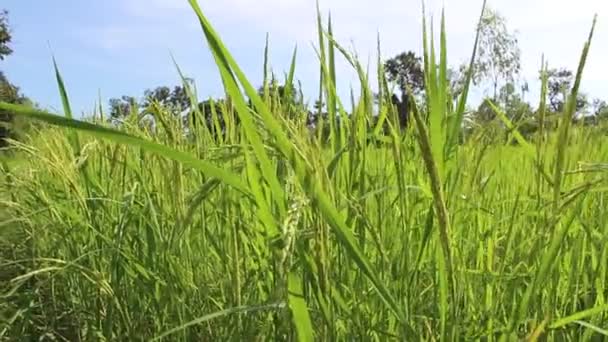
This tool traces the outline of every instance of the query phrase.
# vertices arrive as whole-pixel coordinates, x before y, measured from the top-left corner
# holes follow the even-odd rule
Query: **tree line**
[[[526,135],[533,134],[536,129],[535,122],[536,110],[526,99],[528,84],[521,76],[521,54],[516,33],[509,30],[506,19],[494,9],[487,8],[481,22],[479,48],[472,74],[473,85],[484,88],[487,92],[479,107],[468,109],[468,129],[487,126],[496,120],[496,114],[487,101],[494,102],[508,117],[517,124],[521,132]],[[182,85],[158,87],[144,91],[142,97],[127,95],[109,100],[109,121],[118,123],[132,113],[144,118],[159,106],[171,113],[182,118],[185,126],[203,123],[214,135],[225,134],[224,112],[231,108],[230,99],[225,98],[209,99],[198,103],[196,108],[191,107],[194,82],[187,79]],[[425,90],[425,67],[422,57],[411,51],[404,51],[383,62],[383,69],[387,81],[394,86],[391,102],[397,114],[398,125],[402,128],[407,127],[411,101],[424,102]],[[287,116],[296,116],[314,130],[322,119],[328,120],[323,101],[317,101],[311,106],[304,102],[302,91],[292,84],[280,84],[274,77],[268,84],[259,88],[260,95],[279,100],[272,105],[281,106],[281,112]],[[568,91],[575,79],[572,70],[562,67],[549,69],[546,73],[547,87],[548,121],[554,120],[564,109]],[[601,99],[591,99],[585,94],[579,94],[576,105],[577,119],[587,124],[595,124],[608,119],[608,103]],[[0,71],[0,101],[12,103],[33,103]],[[6,147],[6,138],[17,138],[20,124],[10,113],[0,111],[0,147]],[[10,44],[12,39],[7,10],[0,12],[0,61],[12,54]],[[450,68],[447,75],[451,94],[455,100],[463,89],[468,65],[462,65]],[[232,118],[238,125],[238,115]]]
[[[534,108],[526,98],[529,92],[528,82],[521,76],[521,52],[516,32],[510,31],[505,17],[495,10],[487,7],[480,23],[480,38],[477,56],[473,67],[472,80],[474,86],[485,89],[484,98],[477,108],[469,108],[468,115],[469,129],[476,127],[484,127],[496,121],[497,115],[487,102],[491,102],[503,110],[507,117],[517,124],[522,134],[527,135],[535,134],[537,122],[536,115],[539,108]],[[390,99],[397,112],[398,122],[402,128],[408,126],[408,115],[412,99],[424,103],[425,83],[425,70],[423,58],[412,51],[404,51],[384,61],[383,68],[387,81],[396,88]],[[564,110],[565,103],[574,81],[574,72],[566,67],[548,68],[545,76],[547,84],[546,113],[547,127],[556,120]],[[581,121],[585,124],[597,124],[602,121],[608,121],[608,104],[605,100],[597,98],[591,99],[585,93],[579,93],[576,103],[576,113],[575,120]],[[182,86],[172,88],[164,86],[144,92],[143,99],[155,99],[170,106],[180,103],[182,109],[188,107],[189,103]],[[449,87],[455,101],[463,89],[468,66],[464,63],[448,70]],[[302,98],[281,99],[290,102],[307,114],[307,121],[311,127],[315,127],[318,121],[328,115],[323,110],[324,103],[317,101],[310,110],[307,105],[297,101]],[[110,100],[111,112],[115,115],[127,112],[128,103],[138,103],[131,97]],[[208,103],[203,101],[202,106],[208,108]],[[148,100],[143,100],[144,108]],[[538,79],[543,77],[541,70]],[[216,99],[221,103],[225,99]],[[281,85],[280,90],[287,85]],[[407,95],[411,93],[413,98]]]
[[[0,68],[0,101],[15,104],[27,104],[32,102],[27,97],[23,95],[18,87],[10,82],[4,72]],[[0,110],[0,148],[7,147],[7,138],[18,138],[19,127],[25,125],[24,121],[17,120],[8,112]],[[14,52],[10,45],[12,39],[12,33],[9,26],[8,13],[6,10],[0,10],[0,61],[3,61]]]

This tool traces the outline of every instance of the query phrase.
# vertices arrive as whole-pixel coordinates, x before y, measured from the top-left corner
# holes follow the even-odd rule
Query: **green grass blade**
[[[493,111],[503,122],[507,128],[512,133],[518,144],[522,146],[526,154],[531,158],[535,158],[535,151],[533,145],[528,142],[521,134],[519,131],[511,121],[502,110],[497,107],[490,99],[486,99],[487,103]]]
[[[269,86],[269,74],[268,76],[269,68],[269,35],[267,32],[266,37],[264,52],[263,73],[263,92],[265,95],[265,101],[268,101],[269,95],[270,97]]]
[[[177,62],[173,56],[171,56],[174,65],[180,77],[182,84],[190,102],[192,113],[195,117],[198,122],[206,122],[205,113],[201,112],[196,92],[192,89],[192,85],[187,79],[185,75],[182,71]],[[205,136],[211,136],[209,129],[206,124],[198,125],[198,129],[202,129]],[[190,117],[189,123],[192,124],[194,118]],[[197,144],[201,139],[197,134]],[[213,101],[211,105],[213,109],[214,107]]]
[[[0,102],[0,109],[9,111],[12,113],[47,123],[53,125],[82,131],[94,136],[130,146],[135,146],[157,154],[169,159],[180,162],[186,166],[202,171],[211,177],[219,179],[226,184],[245,194],[249,195],[249,188],[241,181],[240,177],[205,161],[200,160],[187,153],[159,144],[141,139],[130,135],[120,131],[89,123],[52,114],[21,105],[14,105]]]
[[[293,272],[289,274],[288,285],[289,297],[289,307],[292,314],[293,325],[295,326],[299,342],[303,342],[314,341],[314,330],[302,289],[301,285],[302,281],[298,275]]]
[[[269,238],[276,238],[279,234],[278,226],[266,201],[262,187],[261,181],[262,177],[258,171],[250,155],[250,152],[245,152],[245,156],[247,168],[248,178],[252,194],[255,199],[258,212],[257,215],[259,219],[264,225],[268,232]]]
[[[68,95],[65,86],[64,82],[59,70],[58,66],[54,57],[53,58],[53,64],[55,72],[56,79],[58,86],[62,103],[64,110],[65,116],[68,118],[73,118],[73,115],[69,101]]]
[[[584,46],[581,56],[574,84],[571,91],[570,95],[566,104],[566,110],[562,115],[556,149],[557,151],[554,172],[554,189],[553,208],[555,213],[558,212],[560,205],[560,198],[563,176],[565,159],[565,155],[568,143],[567,141],[569,136],[570,126],[575,114],[579,89],[583,73],[590,47],[597,20],[597,16],[595,16],[593,22],[588,38]]]
[[[443,150],[442,159],[447,161],[447,152],[452,148],[449,144],[449,127],[448,127],[450,116],[448,109],[448,103],[449,99],[447,73],[448,60],[447,55],[447,34],[445,26],[445,13],[442,9],[441,21],[440,44],[440,50],[438,88],[439,92],[438,95],[442,116],[441,124],[442,126],[442,144],[441,146]]]
[[[271,304],[258,306],[242,306],[223,310],[212,313],[201,317],[186,323],[180,326],[167,331],[152,339],[152,341],[160,340],[168,336],[182,331],[189,328],[209,321],[218,318],[230,315],[244,313],[249,313],[261,311],[272,311],[281,309],[285,304],[279,303],[275,304]]]
[[[433,23],[431,23],[430,39],[424,35],[423,39],[429,39],[430,52],[425,50],[425,55],[429,53],[426,59],[429,68],[425,70],[425,84],[428,107],[428,133],[430,141],[430,146],[433,158],[439,177],[445,177],[445,165],[444,151],[446,138],[445,133],[446,105],[443,94],[448,89],[441,89],[441,80],[439,80],[437,72],[438,65],[436,62],[436,55],[435,51]],[[426,33],[426,29],[423,31]]]
[[[583,321],[578,320],[573,322],[589,329],[607,337],[608,337],[608,329],[598,327],[590,323]]]
[[[290,101],[295,90],[293,86],[293,81],[294,83],[296,65],[297,55],[297,45],[294,49],[292,57],[288,75],[285,84],[284,93],[284,97],[283,101],[288,104],[291,105],[291,103],[287,103],[286,101]]]
[[[296,151],[280,125],[263,102],[225,47],[198,5],[196,0],[189,0],[192,7],[199,18],[201,25],[219,68],[230,94],[239,94],[231,70],[243,87],[266,126],[271,135],[275,138],[277,147],[282,154],[291,161],[293,167],[298,174],[299,180],[332,228],[342,245],[353,260],[370,280],[384,301],[402,323],[406,322],[401,308],[397,303],[386,286],[381,280],[361,250],[344,219],[332,203],[318,177],[311,176],[317,173],[303,166],[305,162]],[[243,121],[248,120],[249,112],[242,112]],[[239,100],[237,95],[234,100]]]
[[[567,234],[580,212],[582,206],[584,202],[584,196],[579,201],[578,207],[574,208],[565,222],[555,221],[555,231],[547,248],[543,255],[539,266],[531,283],[526,290],[518,306],[515,314],[510,321],[507,332],[510,334],[516,329],[517,325],[523,321],[533,298],[542,283],[547,282],[552,265],[558,260],[557,257]]]
[[[481,31],[481,24],[486,7],[487,0],[484,0],[481,13],[479,17],[473,49],[466,74],[463,91],[458,100],[456,111],[454,114],[454,118],[449,129],[451,130],[448,144],[454,148],[458,143],[458,139],[461,129],[469,93],[474,73],[474,68],[478,50]],[[450,156],[454,151],[450,151],[447,156]]]
[[[223,80],[226,91],[233,102],[238,114],[247,137],[251,144],[260,165],[263,177],[268,183],[282,218],[286,213],[286,204],[284,191],[278,179],[276,170],[271,161],[266,151],[261,137],[256,128],[250,111],[237,83],[237,78],[244,88],[246,93],[261,116],[269,130],[277,141],[277,145],[282,147],[283,152],[291,153],[291,145],[281,126],[271,113],[267,106],[262,100],[256,90],[246,78],[235,62],[202,12],[196,0],[189,0],[192,7],[199,19],[202,28]]]
[[[53,57],[53,64],[57,83],[65,116],[72,120],[73,116],[69,99],[65,85],[57,64],[55,57]],[[75,153],[80,153],[80,143],[76,132],[70,132],[70,137],[72,144]]]
[[[445,269],[448,274],[446,278],[449,284],[451,295],[455,294],[453,278],[454,277],[452,260],[450,242],[450,218],[447,207],[442,183],[432,150],[431,143],[426,125],[421,117],[415,104],[414,103],[412,112],[417,129],[417,136],[422,155],[431,184],[431,189],[433,196],[435,211],[438,220],[440,241],[442,248],[443,256],[445,260]]]
[[[336,103],[337,81],[336,76],[335,57],[335,53],[334,44],[329,43],[328,48],[328,58],[329,78],[329,82],[328,84],[331,90],[327,95],[327,109],[331,122],[333,122],[333,130],[336,131],[336,121],[335,121],[337,113]],[[333,40],[333,32],[332,25],[331,14],[329,14],[328,19],[328,37]],[[333,142],[334,152],[337,152],[340,147],[337,142]],[[338,139],[337,138],[334,132],[334,139]],[[343,142],[339,142],[342,144]]]
[[[574,314],[562,318],[557,320],[548,326],[551,329],[558,329],[563,327],[567,325],[583,319],[598,315],[608,310],[608,305],[602,305],[593,308],[578,312]]]

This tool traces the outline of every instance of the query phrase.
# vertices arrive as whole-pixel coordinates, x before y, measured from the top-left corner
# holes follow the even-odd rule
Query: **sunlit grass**
[[[412,126],[400,131],[381,67],[376,78],[380,89],[378,111],[389,127],[386,137],[372,119],[374,112],[370,77],[358,61],[333,39],[331,20],[326,29],[319,18],[320,96],[328,106],[328,112],[341,114],[340,121],[328,119],[328,140],[307,130],[304,109],[285,101],[295,89],[288,87],[282,98],[278,93],[260,95],[235,62],[195,0],[190,0],[231,101],[221,113],[213,113],[213,124],[226,123],[226,135],[214,136],[203,124],[184,135],[183,121],[155,103],[149,108],[157,123],[155,133],[139,125],[138,113],[132,113],[118,131],[100,120],[85,122],[72,119],[67,91],[56,65],[57,79],[65,113],[63,117],[21,106],[1,105],[15,114],[48,123],[32,132],[26,143],[15,143],[13,148],[23,161],[17,166],[3,162],[0,219],[0,315],[0,339],[51,337],[67,340],[301,340],[420,340],[522,339],[585,340],[607,334],[608,209],[606,205],[608,148],[604,128],[570,126],[571,111],[564,114],[558,132],[529,142],[514,129],[486,144],[483,129],[459,143],[467,91],[451,106],[447,78],[447,34],[442,20],[438,55],[432,33],[425,30],[426,102],[412,110]],[[357,73],[362,90],[353,112],[346,109],[337,94],[336,58],[345,58]],[[286,82],[294,78],[298,58],[295,51]],[[584,54],[571,98],[575,99],[585,60]],[[508,118],[495,108],[506,129],[514,128]],[[187,87],[193,103],[197,103],[196,94]],[[269,90],[268,75],[264,76],[264,88]],[[370,136],[380,143],[368,144]]]

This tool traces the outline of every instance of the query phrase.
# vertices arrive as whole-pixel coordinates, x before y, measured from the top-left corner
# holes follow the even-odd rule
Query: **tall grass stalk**
[[[424,14],[423,39],[425,99],[411,98],[411,124],[403,128],[391,99],[392,89],[384,74],[379,37],[376,76],[334,38],[339,27],[330,16],[325,20],[317,4],[319,84],[318,100],[326,104],[327,117],[320,116],[314,131],[307,124],[308,108],[291,98],[296,94],[299,49],[294,47],[282,94],[271,66],[269,37],[265,43],[261,95],[231,54],[196,0],[189,0],[220,74],[227,100],[211,101],[210,113],[200,106],[197,91],[175,59],[173,63],[193,107],[186,120],[154,100],[143,112],[134,107],[119,123],[109,121],[101,108],[89,118],[73,118],[66,85],[55,62],[55,73],[64,110],[63,116],[30,107],[0,103],[0,109],[40,123],[24,141],[11,143],[15,158],[1,162],[0,198],[0,339],[113,340],[373,340],[599,340],[606,336],[608,283],[608,153],[605,126],[588,127],[571,123],[592,35],[585,45],[575,83],[557,131],[546,125],[547,66],[544,62],[537,137],[526,137],[499,106],[490,103],[508,136],[508,142],[485,143],[484,131],[462,131],[479,39],[477,32],[462,94],[454,102],[448,81],[447,16],[442,14],[438,41]],[[349,99],[340,98],[338,63],[343,60],[352,67],[360,92]]]

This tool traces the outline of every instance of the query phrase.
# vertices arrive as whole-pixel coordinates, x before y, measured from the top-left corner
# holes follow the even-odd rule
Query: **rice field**
[[[155,127],[143,126],[137,112],[129,115],[120,126],[110,124],[101,110],[88,120],[75,120],[70,111],[68,92],[56,66],[59,91],[64,103],[64,113],[56,114],[21,106],[0,104],[18,115],[42,122],[24,141],[12,144],[17,161],[3,161],[0,197],[0,340],[120,341],[125,340],[200,341],[251,340],[320,341],[461,340],[504,341],[520,340],[601,341],[608,335],[608,127],[572,124],[575,101],[569,101],[557,127],[542,127],[544,102],[538,111],[541,130],[532,137],[523,137],[499,108],[495,108],[502,129],[498,135],[483,129],[462,133],[469,85],[454,104],[447,81],[446,31],[442,28],[438,38],[425,31],[426,100],[412,107],[409,127],[401,129],[382,70],[370,76],[362,65],[333,39],[331,29],[319,23],[319,68],[323,76],[320,88],[330,116],[319,124],[327,128],[328,136],[309,130],[303,106],[285,101],[296,88],[261,96],[237,64],[195,0],[190,0],[231,102],[219,113],[211,113],[211,122],[224,125],[221,134],[213,134],[206,125],[190,126],[161,105],[151,109]],[[336,96],[335,58],[346,58],[360,77],[361,92],[352,107]],[[583,49],[579,71],[569,99],[576,98],[592,36]],[[375,104],[370,83],[377,83],[380,93]],[[292,84],[297,61],[295,57],[286,84]],[[188,87],[193,103],[199,103],[194,90]]]

